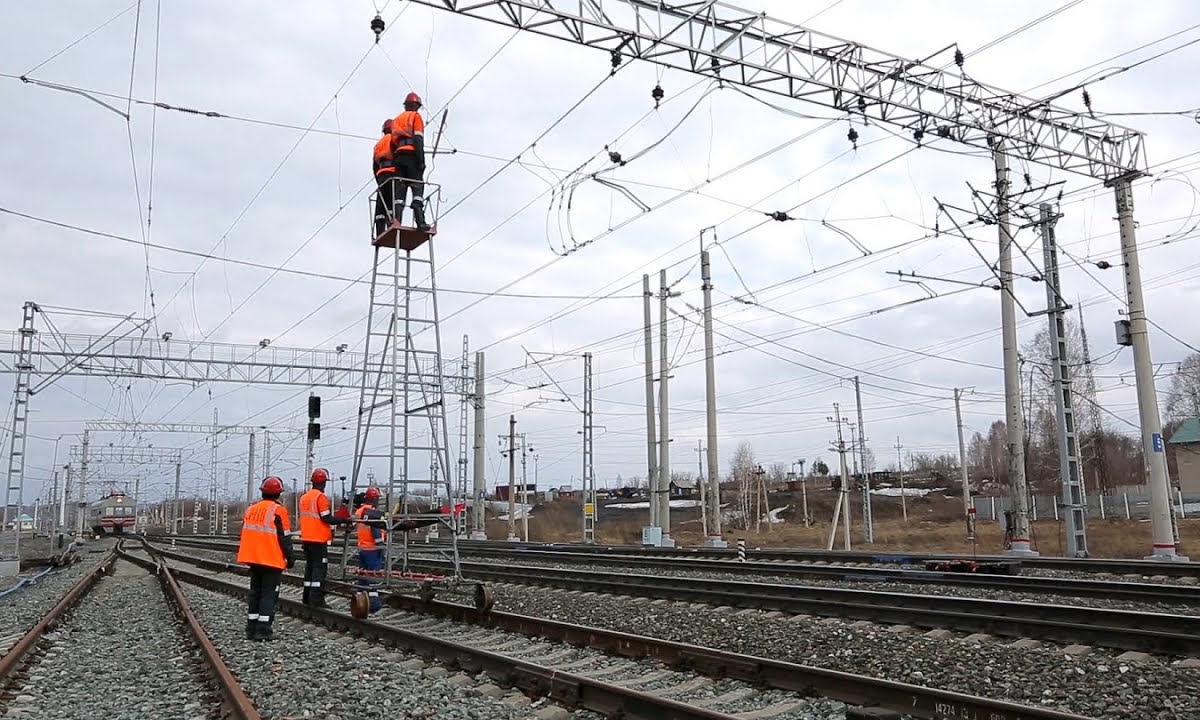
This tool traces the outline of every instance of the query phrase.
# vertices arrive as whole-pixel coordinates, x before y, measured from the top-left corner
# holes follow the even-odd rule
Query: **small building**
[[[1185,421],[1181,425],[1169,439],[1168,444],[1175,455],[1180,489],[1184,495],[1200,495],[1200,418],[1192,418]]]
[[[681,478],[679,479],[672,479],[670,483],[669,494],[670,498],[692,498],[698,494],[697,480],[690,478]]]
[[[10,522],[9,527],[10,528],[16,527],[20,532],[32,532],[34,529],[34,518],[26,513],[21,513],[14,521]]]
[[[537,500],[537,488],[536,484],[530,483],[523,485],[518,483],[512,486],[516,501],[521,501],[524,493],[529,500]],[[495,500],[506,501],[509,499],[509,485],[505,484],[501,484],[496,487]]]

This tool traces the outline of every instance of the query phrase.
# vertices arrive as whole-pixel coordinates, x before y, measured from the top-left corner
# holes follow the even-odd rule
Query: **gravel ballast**
[[[497,586],[497,609],[582,625],[611,629],[810,665],[1073,712],[1090,717],[1118,720],[1175,720],[1200,716],[1200,669],[1168,664],[1154,657],[1142,662],[1118,659],[1114,654],[1091,649],[1082,655],[1068,654],[1064,649],[1022,641],[1007,645],[985,637],[960,638],[943,630],[921,633],[910,628],[745,610],[717,609],[707,606],[509,585]]]
[[[65,720],[171,718],[187,720],[214,720],[219,717],[215,696],[197,673],[201,660],[185,630],[167,604],[158,581],[141,568],[119,561],[113,575],[101,579],[73,610],[62,626],[45,635],[42,647],[48,648],[30,669],[6,708],[7,716],[39,720]]]
[[[0,598],[0,625],[15,633],[24,633],[34,626],[62,597],[79,579],[94,569],[106,556],[111,545],[107,543],[95,543],[80,549],[81,561],[75,564],[55,569],[34,582]],[[16,585],[19,578],[6,578],[0,584],[0,589],[7,589]],[[0,650],[7,650],[7,643]],[[23,577],[33,573],[22,573]]]

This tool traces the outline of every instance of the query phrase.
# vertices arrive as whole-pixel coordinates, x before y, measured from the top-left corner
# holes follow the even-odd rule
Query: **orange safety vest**
[[[282,526],[285,533],[290,532],[289,516],[286,508],[274,500],[264,499],[248,507],[244,515],[237,558],[238,563],[261,565],[281,569],[286,568],[286,559],[275,527],[275,517],[282,519]]]
[[[389,134],[379,139],[375,145],[373,153],[373,162],[374,174],[377,176],[395,172],[394,162],[392,148],[393,137]]]
[[[299,514],[300,536],[301,542],[312,543],[329,543],[332,539],[333,535],[331,526],[322,520],[322,516],[330,514],[330,501],[323,491],[316,488],[312,488],[301,496],[299,503]]]
[[[393,119],[393,137],[396,138],[394,152],[413,152],[417,149],[411,142],[412,138],[417,135],[423,136],[424,122],[419,112],[406,110]]]
[[[375,526],[364,522],[359,522],[357,525],[357,540],[359,549],[366,550],[378,549],[378,545],[374,537],[373,530]],[[355,515],[360,520],[365,519],[365,514],[368,509],[374,509],[373,505],[363,505],[356,510]],[[386,529],[381,533],[381,539],[386,538]]]

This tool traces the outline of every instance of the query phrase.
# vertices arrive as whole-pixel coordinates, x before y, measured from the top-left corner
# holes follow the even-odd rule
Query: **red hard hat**
[[[325,484],[329,479],[329,472],[323,468],[317,468],[312,471],[311,480],[312,484]]]
[[[411,92],[407,94],[404,100],[405,104],[410,104],[423,105],[422,101],[419,95],[415,92]]]
[[[370,486],[364,493],[364,499],[368,501],[372,501],[380,499],[380,491],[376,487]]]
[[[263,482],[260,489],[263,494],[274,495],[279,495],[283,493],[284,487],[282,480],[276,476],[268,476]]]

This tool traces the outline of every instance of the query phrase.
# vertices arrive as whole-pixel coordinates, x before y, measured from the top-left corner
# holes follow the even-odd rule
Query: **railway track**
[[[606,553],[578,553],[564,550],[505,546],[472,546],[461,553],[467,557],[491,557],[558,562],[585,562],[590,565],[693,571],[808,579],[813,578],[854,582],[884,584],[893,582],[978,588],[1041,594],[1178,605],[1200,605],[1200,586],[1173,585],[1035,576],[978,574],[930,571],[914,569],[802,564],[779,561],[749,560],[742,562],[704,555],[696,556],[652,556]]]
[[[849,619],[928,629],[942,629],[1012,638],[1029,638],[1066,644],[1078,644],[1175,656],[1200,656],[1200,616],[1104,609],[1078,606],[815,586],[764,583],[663,576],[621,572],[490,563],[461,562],[462,572],[470,579],[688,602]],[[188,540],[179,543],[218,550],[232,550],[237,544],[226,541]],[[413,567],[445,572],[445,565],[423,561]],[[340,557],[340,549],[331,549],[331,557]]]
[[[151,565],[157,579],[132,567],[117,564],[122,552],[115,548],[95,567],[74,584],[37,624],[17,639],[0,661],[0,708],[8,715],[27,718],[50,717],[58,719],[116,716],[261,719],[198,623],[171,574]],[[179,655],[179,646],[187,641],[196,651]],[[222,703],[205,702],[218,694]]]
[[[757,561],[887,565],[923,565],[928,561],[958,559],[985,562],[1016,562],[1023,568],[1089,574],[1103,574],[1146,577],[1192,578],[1200,582],[1200,563],[1175,563],[1144,560],[1046,557],[1014,557],[999,555],[975,555],[948,553],[927,553],[856,551],[829,551],[797,549],[765,548],[746,550],[747,560]],[[587,555],[602,554],[672,558],[705,558],[725,560],[737,559],[736,548],[658,548],[639,546],[522,543],[510,547],[574,553]],[[460,552],[473,553],[479,548],[488,549],[496,547],[496,542],[458,540]]]
[[[693,718],[902,718],[986,718],[996,720],[1079,718],[1067,713],[679,643],[497,611],[483,612],[471,607],[401,596],[387,598],[393,613],[375,622],[357,620],[342,613],[316,609],[295,602],[301,577],[288,574],[290,589],[281,596],[281,610],[309,621],[438,657],[462,668],[481,669],[573,707],[581,707],[610,716]],[[166,556],[211,571],[243,574],[243,567],[218,560],[192,557],[158,548]],[[207,575],[175,570],[182,578],[226,592],[241,592],[241,588]],[[352,588],[335,582],[333,592],[350,593]]]

